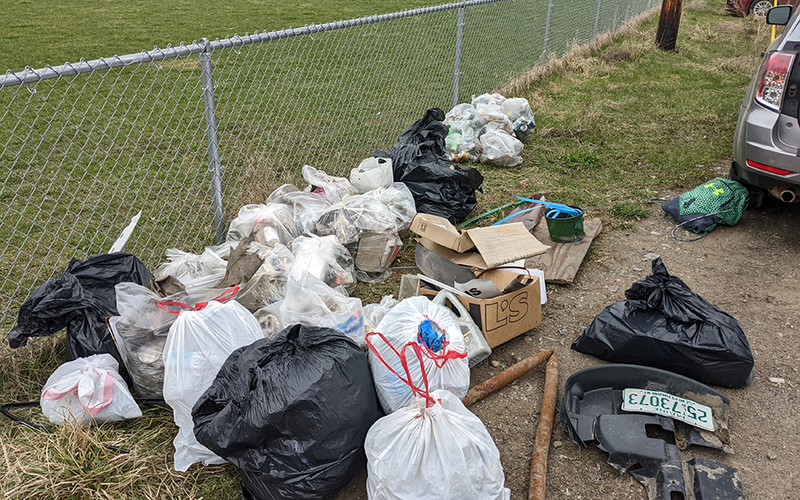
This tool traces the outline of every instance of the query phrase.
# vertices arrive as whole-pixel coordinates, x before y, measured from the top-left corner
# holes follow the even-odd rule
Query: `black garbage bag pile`
[[[244,499],[328,499],[365,468],[366,462],[363,446],[368,429],[381,415],[367,359],[356,343],[332,329],[294,325],[281,331],[276,338],[259,340],[232,353],[221,368],[211,386],[193,407],[194,431],[197,441],[240,468]]]
[[[84,260],[72,259],[67,268],[57,279],[51,280],[36,288],[20,308],[17,325],[8,333],[10,348],[18,348],[26,344],[29,337],[52,335],[66,327],[67,333],[67,356],[69,360],[104,353],[110,354],[119,362],[121,375],[130,383],[130,379],[118,350],[105,322],[106,317],[117,315],[115,285],[122,282],[132,282],[145,286],[153,279],[153,275],[137,257],[123,253],[95,255]]]
[[[441,122],[446,116],[441,109],[433,108],[428,110],[424,116],[405,130],[395,145],[387,152],[376,152],[374,157],[391,157],[394,171],[394,181],[406,183],[414,198],[417,212],[432,214],[446,218],[454,223],[463,220],[473,210],[477,203],[475,191],[481,189],[483,177],[476,169],[469,167],[462,167],[449,161],[445,141],[449,128]]]
[[[627,300],[615,303],[603,310],[572,345],[572,349],[613,362],[639,364],[667,370],[686,376],[707,384],[729,387],[742,387],[749,382],[754,362],[749,343],[737,320],[695,294],[681,279],[670,275],[659,257],[652,264],[652,275],[634,284],[626,293]]]

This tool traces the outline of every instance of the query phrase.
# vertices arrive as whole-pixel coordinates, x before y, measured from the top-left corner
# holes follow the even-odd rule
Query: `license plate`
[[[622,411],[653,413],[679,420],[693,426],[714,432],[715,426],[711,408],[693,401],[662,392],[640,389],[628,388],[623,390],[623,396]]]

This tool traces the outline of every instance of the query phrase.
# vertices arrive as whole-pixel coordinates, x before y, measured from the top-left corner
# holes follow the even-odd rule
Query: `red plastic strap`
[[[439,353],[433,352],[423,341],[420,334],[418,334],[417,338],[423,354],[434,362],[437,367],[441,369],[448,360],[465,358],[469,355],[466,352],[448,351],[449,341],[443,341],[442,348]]]
[[[423,397],[426,401],[426,408],[430,404],[435,404],[435,400],[429,395],[429,385],[419,345],[412,341],[405,345],[399,353],[395,348],[385,337],[381,332],[370,332],[366,337],[366,342],[370,350],[376,357],[389,371],[400,379],[404,383],[410,387],[414,396]],[[378,352],[369,338],[373,336],[379,336],[384,342],[400,359],[405,372],[408,378],[404,378],[393,369],[383,358]],[[414,385],[412,379],[406,358],[405,351],[410,345],[413,349],[419,361],[425,387],[424,391]]]
[[[211,302],[220,302],[228,300],[241,290],[239,285],[234,285],[218,296],[208,301],[196,303],[194,306],[180,302],[170,301],[156,303],[158,307],[166,312],[173,314],[178,314],[182,311],[174,311],[167,309],[167,306],[171,306],[182,307],[194,311],[198,311],[206,307]]]

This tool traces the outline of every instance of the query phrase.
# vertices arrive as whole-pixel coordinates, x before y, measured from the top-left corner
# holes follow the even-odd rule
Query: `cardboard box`
[[[434,215],[418,213],[412,221],[410,229],[421,236],[420,244],[457,264],[482,269],[490,269],[509,262],[544,253],[550,248],[537,240],[524,226],[521,222],[516,223],[470,229],[462,233],[446,219]]]
[[[457,296],[458,300],[462,303],[469,312],[476,324],[480,327],[484,337],[491,348],[495,347],[532,329],[541,324],[541,307],[539,278],[535,276],[531,280],[518,290],[489,299],[477,299],[466,296]],[[513,272],[498,270],[491,270],[480,277],[492,280],[499,290],[503,290],[518,277],[523,276]],[[425,284],[421,284],[419,291],[420,295],[427,296],[432,299],[438,292]]]

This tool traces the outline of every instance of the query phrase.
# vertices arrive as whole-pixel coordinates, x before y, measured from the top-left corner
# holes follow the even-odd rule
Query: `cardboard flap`
[[[421,213],[417,213],[411,223],[410,230],[437,244],[457,252],[463,252],[476,248],[468,233],[460,233],[456,227],[446,219],[435,215]]]
[[[471,229],[466,232],[480,253],[485,266],[480,268],[485,269],[492,268],[502,264],[545,253],[550,247],[543,244],[527,231],[522,223],[507,224]]]
[[[460,253],[441,245],[429,239],[423,237],[418,239],[418,243],[440,256],[456,264],[472,268],[483,269],[489,269],[486,263],[479,253],[473,252]]]

